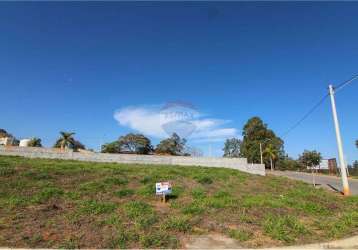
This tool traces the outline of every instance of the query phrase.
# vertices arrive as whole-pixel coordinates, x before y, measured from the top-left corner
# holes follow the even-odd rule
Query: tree
[[[101,152],[104,153],[119,153],[121,152],[120,145],[118,141],[118,140],[110,143],[107,143],[101,146]]]
[[[9,135],[8,133],[5,129],[1,129],[0,127],[0,138],[1,138],[9,137],[10,133]]]
[[[260,142],[262,146],[263,151],[269,144],[273,147],[277,153],[277,159],[282,159],[284,156],[284,146],[283,148],[284,143],[282,139],[277,136],[271,129],[268,129],[267,124],[264,124],[261,118],[257,117],[253,117],[248,120],[246,124],[244,125],[242,134],[243,136],[243,140],[240,147],[240,152],[242,157],[246,157],[249,162],[260,162]],[[269,161],[269,158],[266,158],[265,161]],[[268,157],[267,155],[264,157]]]
[[[355,144],[358,149],[358,140],[357,141],[356,139]]]
[[[86,149],[85,145],[83,145],[80,141],[76,140],[74,140],[73,150],[77,151],[77,150],[81,149],[85,150]]]
[[[172,133],[174,134],[169,138],[162,140],[157,146],[155,151],[159,154],[179,155],[183,155],[185,147],[186,141],[185,139],[181,139],[176,133]]]
[[[308,166],[312,168],[320,164],[320,163],[322,159],[321,153],[320,153],[315,150],[311,151],[308,150],[304,150],[303,154],[299,156],[299,161],[306,166]]]
[[[73,138],[74,132],[65,132],[61,131],[60,134],[61,135],[59,139],[56,142],[54,146],[56,148],[61,148],[62,150],[66,148],[74,148],[75,143],[75,139]]]
[[[224,151],[224,155],[222,156],[232,158],[236,158],[241,156],[240,154],[241,140],[240,140],[236,138],[230,138],[232,139],[227,139],[225,142],[223,150]]]
[[[140,154],[147,154],[153,150],[150,139],[141,134],[136,134],[130,133],[128,134],[120,137],[118,140],[120,147],[120,152],[126,152]]]
[[[287,156],[286,156],[282,159],[278,160],[275,166],[276,169],[283,170],[300,170],[305,167],[298,161],[293,159]]]
[[[28,144],[29,147],[42,147],[41,140],[40,138],[35,137],[31,139]]]
[[[0,128],[0,138],[11,137],[9,138],[14,138],[15,140],[15,138],[12,134],[8,133],[5,129]]]
[[[356,159],[353,163],[353,166],[351,167],[356,168],[358,169],[358,162]]]
[[[277,158],[278,156],[278,152],[276,148],[271,144],[269,144],[265,149],[263,152],[263,155],[267,156],[269,158],[270,162],[271,171],[275,170],[274,169],[274,164],[273,164]]]

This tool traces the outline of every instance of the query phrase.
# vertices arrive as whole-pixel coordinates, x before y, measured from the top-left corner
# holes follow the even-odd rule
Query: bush
[[[290,158],[285,158],[287,159],[279,160],[276,164],[276,169],[281,170],[292,170],[290,171],[299,170],[304,170],[305,168],[301,163],[297,161]]]

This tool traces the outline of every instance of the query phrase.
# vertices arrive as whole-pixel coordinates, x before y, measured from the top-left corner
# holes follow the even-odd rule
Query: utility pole
[[[263,164],[263,156],[262,147],[262,143],[260,142],[259,144],[260,148],[260,152],[261,164]]]
[[[333,117],[335,127],[336,137],[338,149],[340,165],[342,182],[343,186],[343,191],[344,195],[350,195],[350,191],[349,186],[346,169],[346,166],[344,158],[342,142],[340,131],[340,129],[337,115],[336,106],[334,94],[334,89],[332,85],[329,85],[329,91],[331,102]]]

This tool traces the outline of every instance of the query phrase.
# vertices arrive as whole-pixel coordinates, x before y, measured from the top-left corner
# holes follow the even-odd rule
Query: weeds
[[[191,225],[188,217],[181,216],[179,217],[171,217],[164,223],[163,228],[180,232],[187,232],[191,230]]]
[[[49,187],[45,188],[39,193],[34,196],[32,200],[35,203],[44,203],[48,201],[49,199],[53,198],[57,198],[63,195],[64,193],[65,192],[61,189],[56,187]]]
[[[211,231],[221,232],[239,241],[244,248],[267,244],[275,245],[299,244],[308,241],[324,241],[331,238],[339,238],[349,234],[358,234],[358,197],[344,197],[322,190],[313,188],[305,183],[269,176],[262,177],[243,173],[231,169],[182,166],[169,167],[157,165],[149,166],[107,163],[97,163],[0,156],[0,210],[1,216],[0,227],[1,233],[0,240],[3,245],[11,246],[58,248],[171,248],[182,247],[177,238],[187,237],[194,233],[206,234]],[[154,183],[169,179],[173,185],[173,192],[167,203],[161,203],[156,196]],[[36,228],[41,225],[41,233],[34,232],[32,237],[27,234],[29,228]],[[53,201],[62,205],[57,211],[50,209]],[[80,233],[76,239],[68,228]],[[262,234],[269,236],[257,238],[252,236]],[[8,237],[14,234],[18,237]],[[49,232],[50,236],[42,233]]]
[[[242,230],[233,229],[229,229],[227,233],[229,237],[230,237],[239,241],[245,241],[249,240],[252,236],[252,233]]]
[[[113,203],[107,202],[100,202],[93,200],[88,200],[90,201],[85,201],[81,203],[79,211],[82,213],[93,215],[95,215],[113,212],[116,209],[117,205]]]
[[[132,196],[135,192],[134,190],[130,189],[123,189],[121,190],[120,190],[116,192],[115,191],[115,195],[121,198],[123,197]]]
[[[289,243],[296,241],[299,236],[307,233],[307,231],[305,227],[294,217],[289,215],[283,216],[277,216],[269,215],[265,221],[264,222],[264,227],[265,233],[275,239]]]
[[[213,182],[212,178],[208,176],[202,175],[197,175],[199,176],[195,176],[194,179],[197,180],[198,183],[203,184],[212,184]]]
[[[147,228],[155,223],[158,219],[153,209],[147,204],[143,202],[139,201],[132,201],[124,205],[124,210],[130,219],[131,219],[141,228]]]
[[[176,237],[168,235],[166,232],[160,231],[155,231],[151,233],[143,235],[140,236],[140,242],[143,248],[177,248],[179,243]]]
[[[126,185],[128,182],[128,180],[123,178],[113,177],[108,177],[110,178],[106,178],[103,182],[108,185]]]

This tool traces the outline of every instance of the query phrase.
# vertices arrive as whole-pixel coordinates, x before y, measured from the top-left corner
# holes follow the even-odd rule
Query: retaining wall
[[[6,155],[21,156],[33,158],[42,158],[59,159],[74,160],[94,162],[111,162],[124,163],[147,164],[179,165],[193,166],[222,167],[236,169],[245,172],[261,175],[265,175],[265,169],[263,164],[253,164],[247,163],[247,158],[226,158],[204,157],[169,156],[147,155],[121,154],[115,154],[84,152],[75,152],[68,150],[63,151],[59,149],[30,147],[0,146],[0,155]]]

